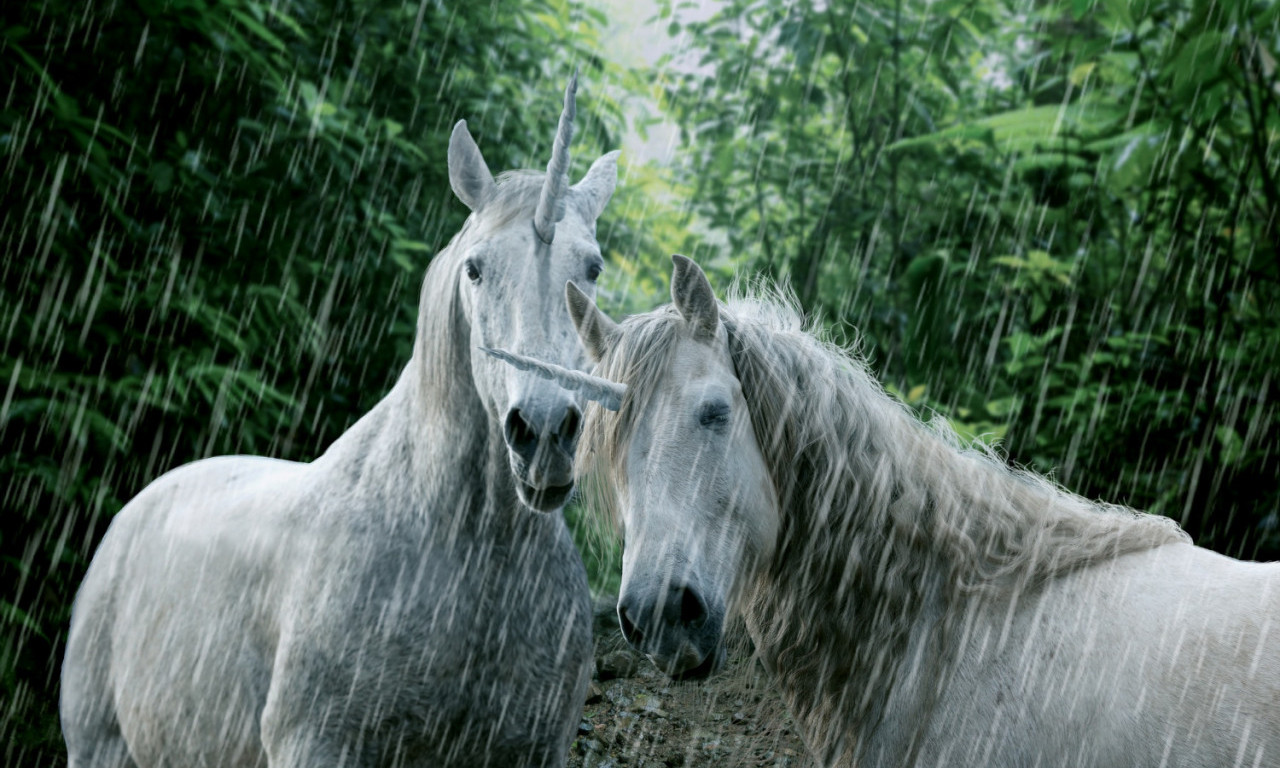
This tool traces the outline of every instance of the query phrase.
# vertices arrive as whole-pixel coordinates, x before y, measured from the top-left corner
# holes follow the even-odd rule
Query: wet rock
[[[600,702],[603,698],[604,694],[603,688],[593,681],[589,683],[585,704],[592,704]]]
[[[607,636],[611,634],[620,634],[619,623],[616,606],[617,602],[616,596],[604,595],[593,600],[593,633],[596,637]]]
[[[640,693],[635,696],[629,708],[637,713],[660,718],[664,718],[668,717],[668,713],[661,708],[661,699],[647,694]]]
[[[629,678],[634,676],[639,668],[639,661],[633,653],[625,650],[618,650],[606,654],[597,660],[597,678],[602,681],[618,678]]]
[[[625,709],[631,705],[632,701],[631,697],[627,696],[619,687],[614,686],[605,690],[604,697],[617,707]]]

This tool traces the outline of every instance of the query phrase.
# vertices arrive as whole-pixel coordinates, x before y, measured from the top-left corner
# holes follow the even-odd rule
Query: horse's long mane
[[[1188,538],[1171,519],[1115,505],[1087,500],[1032,472],[1009,467],[992,449],[965,447],[944,419],[924,425],[903,404],[887,395],[862,360],[804,330],[799,314],[786,298],[766,296],[733,300],[728,307],[731,355],[751,412],[757,437],[778,489],[783,520],[810,517],[812,532],[824,531],[811,546],[835,549],[865,558],[891,583],[895,561],[914,559],[905,551],[891,558],[880,546],[923,547],[945,562],[955,588],[964,592],[1028,588],[1066,572],[1121,555]],[[877,537],[894,533],[869,552],[854,552],[861,536]]]
[[[766,288],[751,296],[737,296],[721,309],[729,334],[731,356],[752,417],[756,437],[772,473],[784,525],[801,521],[814,538],[802,544],[810,556],[818,549],[837,551],[847,567],[874,566],[885,583],[895,581],[894,570],[914,558],[905,552],[885,554],[883,547],[923,547],[945,560],[956,589],[967,592],[1022,588],[1118,555],[1189,539],[1171,519],[1073,495],[1039,474],[1010,467],[990,448],[964,446],[944,419],[923,424],[902,404],[888,395],[858,356],[825,341],[806,327],[791,298]],[[669,306],[622,321],[622,333],[596,371],[607,379],[627,383],[628,393],[618,414],[592,407],[584,433],[583,469],[623,469],[631,426],[662,380],[682,318]]]
[[[857,749],[843,740],[844,726],[880,717],[897,665],[904,661],[909,632],[926,604],[958,606],[969,597],[1014,599],[1065,573],[1128,553],[1189,539],[1172,520],[1082,498],[1031,472],[1010,467],[989,449],[966,447],[943,420],[926,425],[884,391],[861,359],[807,330],[793,300],[773,289],[731,299],[720,311],[729,336],[730,353],[780,504],[780,539],[769,570],[745,590],[743,609],[759,647],[777,671],[807,693],[791,704],[798,719],[827,721],[830,743],[808,745],[831,760]],[[622,321],[621,334],[596,372],[629,388],[617,415],[594,407],[588,412],[580,455],[584,469],[615,485],[624,481],[630,429],[666,372],[682,318],[669,307]],[[597,491],[594,495],[609,508],[616,495]]]

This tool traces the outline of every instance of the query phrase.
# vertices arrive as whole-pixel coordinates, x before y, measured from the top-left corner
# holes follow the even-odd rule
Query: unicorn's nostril
[[[558,433],[562,441],[571,446],[576,444],[581,431],[581,415],[578,409],[571,405],[568,408],[565,416],[561,423]]]
[[[512,409],[508,414],[504,424],[504,436],[510,448],[528,460],[536,449],[538,440],[538,435],[522,416],[519,409]]]

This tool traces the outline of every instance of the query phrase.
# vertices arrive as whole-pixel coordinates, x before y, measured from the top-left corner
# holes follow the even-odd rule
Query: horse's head
[[[671,676],[702,677],[723,665],[722,633],[725,616],[750,572],[772,554],[777,535],[778,517],[776,496],[730,353],[728,335],[708,281],[696,263],[676,255],[671,283],[675,312],[662,309],[615,324],[597,309],[588,296],[569,285],[570,312],[588,353],[599,362],[596,377],[523,360],[512,362],[559,378],[564,386],[575,387],[616,414],[593,413],[588,420],[588,439],[611,480],[626,541],[618,613],[624,636]]]
[[[458,198],[474,212],[457,242],[456,276],[461,306],[470,327],[470,348],[493,346],[516,350],[572,369],[584,367],[583,353],[559,292],[568,280],[578,281],[591,297],[604,264],[595,236],[595,223],[615,188],[617,151],[601,156],[578,184],[570,186],[568,172],[577,75],[568,86],[546,176],[508,174],[495,181],[463,120],[454,127],[448,155],[451,186]],[[501,424],[519,497],[530,507],[547,512],[561,507],[573,489],[573,457],[581,426],[580,398],[553,383],[506,366],[485,355],[471,355],[473,382],[492,419]]]

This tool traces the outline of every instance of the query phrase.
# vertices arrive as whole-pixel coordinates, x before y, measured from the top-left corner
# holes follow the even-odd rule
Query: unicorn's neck
[[[500,428],[489,418],[472,380],[467,324],[456,297],[456,285],[449,278],[449,270],[434,262],[423,284],[414,354],[389,394],[333,444],[323,459],[344,464],[349,482],[366,488],[371,498],[391,498],[386,514],[407,519],[430,519],[453,526],[471,521],[493,521],[517,512],[518,503]],[[437,263],[448,255],[444,252],[437,257]]]
[[[414,376],[411,413],[412,442],[418,467],[436,480],[435,498],[445,502],[469,519],[512,513],[519,508],[500,425],[490,417],[474,384],[471,360],[471,330],[458,293],[457,258],[452,245],[434,259],[422,286],[413,359],[409,366]]]

